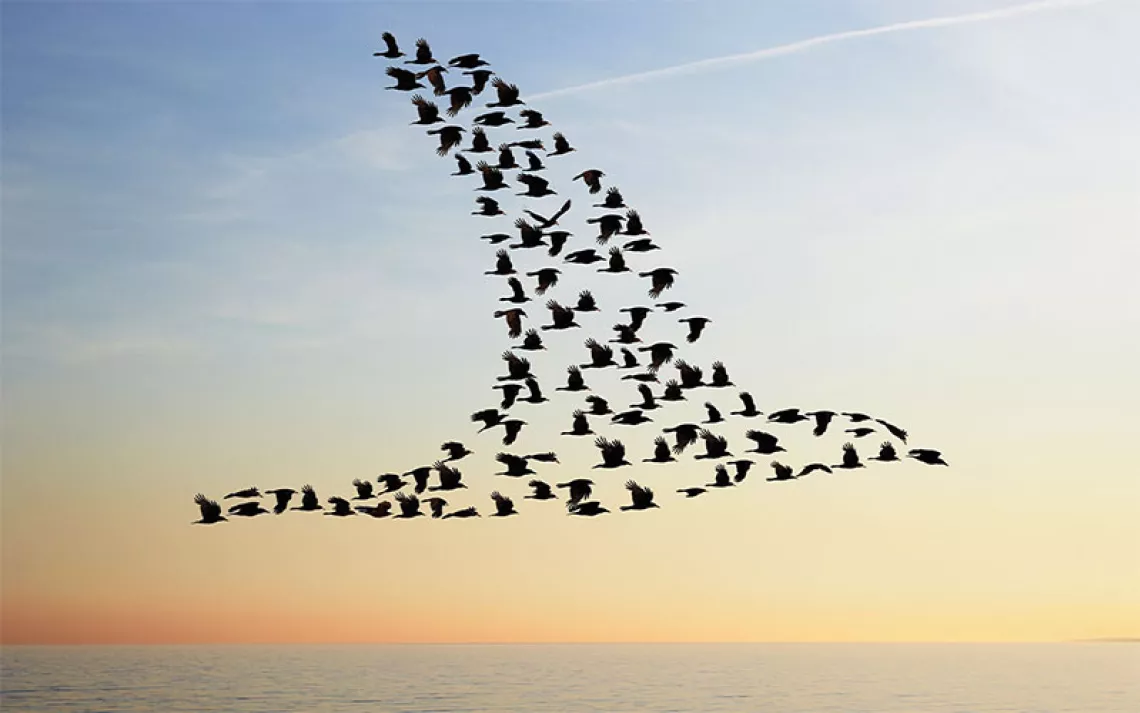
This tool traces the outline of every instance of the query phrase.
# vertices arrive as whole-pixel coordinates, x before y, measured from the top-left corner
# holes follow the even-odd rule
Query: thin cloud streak
[[[528,100],[538,100],[577,94],[597,89],[636,83],[749,63],[780,56],[800,53],[818,46],[859,38],[892,33],[994,21],[1052,10],[1100,4],[1106,0],[1041,0],[1039,1],[995,10],[901,22],[875,27],[823,35],[760,50],[706,59],[588,83],[531,95]]]

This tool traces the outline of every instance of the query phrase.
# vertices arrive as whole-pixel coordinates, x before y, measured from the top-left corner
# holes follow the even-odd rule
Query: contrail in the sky
[[[859,38],[883,34],[991,21],[1069,7],[1097,4],[1105,0],[1040,0],[1033,2],[989,11],[900,22],[881,26],[824,35],[754,51],[695,61],[683,64],[578,85],[531,95],[527,99],[543,99],[584,92],[597,89],[636,83],[683,74],[690,74],[763,60],[768,58],[803,52],[817,46]]]

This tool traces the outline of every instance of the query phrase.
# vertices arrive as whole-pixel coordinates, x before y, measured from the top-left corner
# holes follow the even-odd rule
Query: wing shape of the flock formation
[[[573,234],[565,228],[573,200],[557,198],[542,212],[526,210],[512,222],[493,196],[499,190],[534,199],[559,195],[542,175],[547,161],[566,161],[576,148],[537,111],[526,106],[517,87],[498,77],[478,54],[464,54],[438,63],[425,39],[417,40],[412,58],[406,59],[391,33],[384,33],[385,50],[374,55],[394,61],[385,72],[395,83],[385,89],[410,93],[418,124],[438,140],[437,155],[455,157],[456,175],[475,184],[475,215],[505,230],[509,221],[518,233],[492,232],[480,236],[498,248],[486,274],[502,280],[506,291],[492,317],[501,321],[513,346],[503,353],[506,371],[494,384],[496,405],[471,414],[479,432],[502,433],[502,446],[510,447],[528,422],[513,415],[517,405],[549,403],[525,353],[540,354],[550,333],[580,328],[579,317],[603,311],[588,288],[567,304],[543,296],[563,279],[642,279],[654,306],[620,306],[612,338],[587,338],[581,363],[568,365],[566,383],[554,390],[582,394],[581,406],[566,415],[567,428],[559,438],[592,438],[600,460],[593,469],[614,470],[631,465],[631,459],[664,467],[686,457],[708,462],[709,473],[673,497],[688,498],[741,485],[758,461],[745,455],[769,456],[769,481],[792,481],[810,475],[867,466],[853,442],[877,434],[884,439],[866,460],[886,464],[902,460],[899,453],[928,465],[947,465],[938,450],[907,447],[908,432],[886,420],[865,413],[787,408],[762,414],[748,391],[737,391],[724,363],[717,361],[706,370],[681,358],[681,346],[669,341],[643,342],[638,333],[649,319],[673,323],[677,342],[696,343],[712,321],[667,298],[679,272],[654,260],[660,248],[617,186],[604,186],[605,171],[585,166],[574,178],[590,196],[595,213],[584,221],[599,249],[569,245]],[[451,509],[446,496],[468,487],[456,463],[474,452],[458,441],[447,441],[433,464],[368,480],[353,479],[351,495],[321,498],[310,485],[262,490],[253,486],[224,495],[241,501],[224,511],[243,518],[295,510],[338,516],[468,518],[481,516],[479,505]],[[543,471],[560,467],[555,451],[519,454],[503,451],[495,457],[502,468],[495,477],[526,479],[529,501],[564,500],[568,514],[591,517],[612,511],[593,497],[594,480],[586,477],[546,477]],[[818,437],[841,429],[848,437],[832,461],[787,465],[778,434],[759,429],[795,427],[798,423]],[[724,409],[706,400],[707,418],[698,423],[673,423],[662,417],[669,404],[698,398],[698,393],[734,396],[740,409]],[[624,372],[619,382],[636,391],[641,401],[630,405],[624,396],[613,404],[588,386],[586,375],[605,368]],[[622,512],[659,508],[651,488],[627,479],[628,501],[617,506]],[[594,429],[605,423],[644,436],[635,456],[622,440],[596,434]],[[495,489],[489,495],[486,513],[501,518],[519,513],[513,499]],[[217,501],[196,495],[203,525],[228,520]],[[512,258],[524,251],[549,257],[550,266],[520,273]],[[722,431],[736,424],[744,426],[743,440],[731,444]],[[449,123],[467,110],[474,115],[470,127]],[[470,107],[489,96],[484,114]],[[510,138],[493,143],[490,131],[499,131]],[[549,310],[549,323],[530,326],[544,317]],[[430,91],[439,103],[423,96]]]

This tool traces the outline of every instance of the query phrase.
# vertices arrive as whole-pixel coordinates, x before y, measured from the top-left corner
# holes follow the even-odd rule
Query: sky
[[[4,644],[99,643],[709,641],[1039,641],[1140,636],[1140,480],[1137,469],[1140,338],[1140,93],[1140,4],[1128,1],[1025,3],[984,0],[866,0],[649,2],[255,3],[2,3],[2,558],[0,639]],[[588,336],[606,337],[614,315],[583,315],[583,330],[548,336],[549,352],[532,360],[553,403],[515,407],[529,424],[512,449],[473,428],[468,415],[496,403],[506,327],[491,316],[505,290],[483,236],[510,223],[473,216],[472,185],[435,153],[404,93],[386,90],[385,61],[371,56],[387,29],[407,48],[422,35],[441,58],[478,51],[578,149],[546,163],[557,197],[503,205],[550,211],[565,196],[575,200],[569,250],[591,246],[581,169],[603,168],[663,249],[631,264],[679,270],[669,297],[714,320],[684,358],[705,366],[718,359],[765,412],[787,407],[866,411],[908,428],[911,446],[941,449],[951,468],[904,463],[770,484],[766,456],[742,486],[686,501],[672,491],[711,479],[707,462],[597,472],[593,445],[561,436],[579,399],[552,391]],[[489,511],[492,488],[514,496],[521,515],[507,519],[390,521],[297,513],[200,526],[193,495],[312,484],[322,496],[352,494],[351,481],[432,463],[453,438],[476,452],[459,463],[470,490],[449,503]],[[539,469],[547,481],[593,476],[598,498],[615,509],[628,476],[655,488],[660,510],[571,518],[559,504],[522,500],[525,483],[494,475],[497,451],[558,451],[562,464]],[[645,280],[568,268],[551,295],[566,302],[589,287],[605,309],[647,302]],[[838,461],[842,432],[814,439],[802,425],[776,426],[791,464]],[[592,382],[619,407],[639,397],[610,373]],[[629,443],[633,461],[651,455],[651,432],[607,430]],[[653,314],[643,338],[681,340],[680,326]],[[704,393],[659,420],[698,419]],[[732,390],[710,396],[726,411],[738,406]],[[536,254],[517,261],[529,270],[547,264]],[[857,441],[866,458],[881,436]]]

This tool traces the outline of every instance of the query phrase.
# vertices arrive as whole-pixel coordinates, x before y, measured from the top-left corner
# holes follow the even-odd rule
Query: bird
[[[522,317],[527,316],[525,311],[519,308],[512,308],[514,309],[495,311],[494,318],[505,318],[508,328],[508,336],[513,339],[522,335]]]
[[[804,466],[796,476],[797,478],[801,478],[813,472],[822,471],[831,474],[832,472],[830,467],[822,463],[812,463]]]
[[[613,358],[613,349],[607,345],[601,344],[596,339],[591,338],[585,341],[584,345],[590,352],[591,361],[587,364],[580,365],[581,369],[592,368],[603,368],[616,365]]]
[[[542,239],[543,233],[524,219],[520,218],[513,223],[520,233],[520,242],[510,245],[509,248],[514,249],[526,249],[546,246]]]
[[[593,468],[600,468],[611,469],[623,466],[627,466],[631,464],[625,459],[626,450],[624,445],[618,440],[610,440],[603,437],[600,437],[595,440],[595,444],[601,453],[603,463],[594,465]]]
[[[417,79],[423,78],[427,78],[433,89],[434,96],[442,96],[448,91],[442,75],[448,71],[446,67],[436,66],[416,74]]]
[[[644,410],[654,410],[660,407],[651,389],[647,384],[642,383],[637,387],[642,399],[641,403],[632,405],[629,408]]]
[[[678,310],[687,306],[685,303],[674,301],[670,301],[668,302],[664,302],[657,305],[663,309],[667,312],[673,312]]]
[[[841,464],[833,465],[832,468],[852,469],[866,467],[861,462],[854,446],[850,442],[843,444],[843,460]]]
[[[587,415],[583,410],[575,410],[572,415],[573,420],[571,430],[562,432],[561,435],[579,436],[594,435],[594,432],[591,430]]]
[[[747,439],[754,442],[756,447],[747,452],[755,452],[764,455],[771,455],[778,452],[786,452],[786,449],[778,444],[778,437],[765,432],[754,430],[748,430],[745,435]]]
[[[532,460],[540,462],[553,463],[560,463],[555,452],[543,452],[541,453],[536,453],[525,456],[528,460]]]
[[[489,216],[487,217],[506,214],[501,209],[497,201],[487,196],[480,196],[475,199],[481,209],[472,213],[476,215]]]
[[[396,492],[408,484],[399,474],[391,473],[387,473],[378,477],[378,482],[382,483],[385,489],[378,494],[383,495],[390,493]]]
[[[599,268],[598,272],[616,273],[627,272],[631,272],[625,261],[624,256],[620,248],[613,246],[609,252],[609,258],[607,267],[603,268]]]
[[[497,381],[519,381],[531,378],[530,363],[528,359],[519,356],[508,350],[502,353],[502,359],[507,363],[508,375],[497,377]]]
[[[872,420],[872,417],[866,414],[855,412],[843,412],[840,414],[846,417],[852,422],[857,423]]]
[[[385,32],[380,36],[386,46],[385,52],[374,52],[372,56],[384,57],[389,59],[393,59],[404,56],[404,53],[399,50],[396,39],[391,32]]]
[[[524,155],[527,157],[527,166],[525,170],[532,173],[544,170],[546,168],[539,157],[531,150],[527,150]]]
[[[564,262],[578,264],[589,264],[595,262],[602,261],[606,259],[596,253],[595,249],[585,249],[567,254],[564,259]]]
[[[644,229],[639,213],[635,210],[631,209],[626,212],[626,226],[624,232],[625,235],[629,236],[648,235],[648,231]]]
[[[568,141],[562,133],[558,132],[553,135],[554,147],[554,151],[546,153],[549,156],[556,156],[566,154],[576,150],[570,145]]]
[[[586,396],[586,401],[591,407],[590,415],[608,415],[612,412],[606,399],[596,395]]]
[[[568,504],[577,504],[589,498],[592,493],[593,480],[588,479],[575,479],[570,481],[556,484],[557,488],[569,490]]]
[[[400,508],[400,513],[394,517],[401,519],[408,519],[425,515],[420,510],[420,501],[418,496],[401,493],[396,493],[395,498]]]
[[[646,238],[642,238],[626,242],[622,247],[625,251],[632,252],[648,252],[654,250],[661,250],[660,246],[653,243],[651,239]]]
[[[509,302],[519,304],[529,301],[522,284],[518,278],[513,276],[508,278],[507,283],[512,292],[509,296],[499,298],[499,301]]]
[[[470,175],[474,173],[474,169],[469,160],[461,154],[457,153],[455,157],[457,164],[457,171],[451,174],[453,176],[459,176]]]
[[[734,477],[734,481],[738,483],[743,481],[747,475],[754,462],[748,459],[740,459],[727,462],[728,465],[733,465],[735,469]]]
[[[621,506],[620,510],[626,511],[633,510],[643,510],[660,507],[653,501],[654,495],[651,489],[640,485],[632,480],[628,480],[625,485],[631,496],[631,504],[626,506]]]
[[[671,362],[676,346],[670,343],[664,342],[659,342],[652,345],[638,348],[638,352],[649,352],[651,359],[648,369],[652,372],[658,371],[663,365]]]
[[[727,450],[728,443],[725,437],[714,434],[706,429],[702,429],[699,435],[703,439],[706,450],[705,454],[698,454],[693,458],[698,459],[716,459],[734,455]]]
[[[442,461],[437,461],[433,466],[439,476],[439,485],[427,488],[430,491],[447,491],[461,489],[468,487],[462,482],[462,472]]]
[[[628,349],[623,347],[621,350],[623,361],[619,368],[620,369],[625,369],[636,368],[640,366],[640,364],[635,354]]]
[[[430,135],[438,135],[440,144],[436,151],[439,156],[446,156],[450,151],[461,143],[462,137],[462,133],[466,130],[462,127],[449,125],[435,129],[430,129],[426,132]]]
[[[428,483],[435,466],[421,466],[403,474],[406,476],[411,476],[414,483],[414,492],[418,495],[428,490]]]
[[[541,112],[531,109],[524,109],[519,112],[520,115],[526,122],[516,128],[520,129],[535,129],[550,125],[550,122],[546,120]]]
[[[527,191],[515,195],[530,197],[543,197],[549,195],[556,195],[556,192],[549,188],[549,182],[545,179],[539,176],[521,173],[516,176],[516,180],[527,186]]]
[[[898,461],[900,460],[894,447],[889,441],[881,443],[879,452],[877,456],[872,456],[867,460],[874,460],[884,462]]]
[[[582,326],[574,321],[574,310],[560,305],[556,300],[549,300],[546,305],[551,312],[552,324],[540,326],[544,330],[560,330]]]
[[[770,413],[767,420],[770,422],[789,424],[795,423],[801,421],[808,420],[807,416],[800,413],[798,408],[790,408],[777,411]]]
[[[390,501],[381,501],[374,505],[366,505],[356,506],[356,510],[361,513],[377,518],[382,518],[387,517],[391,514],[392,504]]]
[[[547,254],[553,258],[559,255],[567,240],[572,234],[567,231],[551,231],[544,234],[550,239],[550,247]]]
[[[560,387],[556,387],[556,391],[580,391],[589,390],[589,387],[585,384],[583,376],[579,367],[575,365],[571,365],[567,367],[567,382],[566,386]]]
[[[572,180],[582,180],[588,186],[590,194],[596,194],[600,192],[602,187],[600,179],[606,175],[604,172],[598,169],[589,169],[576,175]]]
[[[473,123],[481,126],[490,127],[496,127],[515,122],[502,111],[495,111],[478,115],[473,119]]]
[[[517,86],[506,82],[499,77],[495,77],[491,82],[492,87],[497,91],[497,101],[486,104],[489,107],[507,107],[524,103],[519,98],[519,90]]]
[[[712,366],[712,379],[709,386],[715,388],[722,388],[735,385],[729,378],[725,365],[720,361],[715,361]]]
[[[476,169],[480,172],[483,182],[483,186],[479,186],[474,190],[485,191],[491,191],[500,190],[506,188],[505,178],[501,171],[497,168],[490,165],[486,161],[481,161],[476,164]]]
[[[429,45],[426,39],[420,38],[415,42],[416,50],[416,55],[414,59],[406,60],[405,63],[410,64],[432,64],[436,63]]]
[[[755,417],[763,414],[756,409],[754,400],[752,396],[749,392],[740,392],[739,396],[744,408],[740,411],[731,412],[732,415],[737,415],[745,417]]]
[[[837,415],[835,412],[827,410],[820,410],[806,413],[806,415],[815,418],[815,426],[812,432],[814,436],[820,437],[824,435],[833,418]]]
[[[686,495],[687,498],[692,498],[704,493],[707,492],[705,488],[697,487],[690,487],[688,488],[682,488],[677,490],[677,492]]]
[[[860,428],[848,429],[845,430],[846,433],[851,433],[856,438],[861,438],[871,434],[875,432],[875,429],[871,428],[863,427],[858,427]]]
[[[706,487],[712,487],[719,488],[732,487],[736,484],[730,477],[726,466],[722,464],[718,464],[715,468],[715,474],[713,482],[706,484]]]
[[[654,441],[654,455],[650,458],[643,459],[643,462],[663,463],[672,462],[676,460],[673,455],[670,447],[666,439],[662,436],[657,436]]]
[[[633,374],[629,374],[621,377],[622,380],[633,380],[643,382],[659,383],[658,376],[652,372],[646,372],[648,373]]]
[[[940,451],[929,449],[912,449],[908,451],[908,457],[913,458],[925,464],[932,465],[938,465],[949,466],[942,457]]]
[[[527,425],[526,422],[517,419],[503,420],[501,425],[505,428],[505,435],[501,442],[505,445],[510,445],[514,443],[523,426]]]
[[[684,360],[678,358],[673,364],[678,370],[680,378],[680,385],[682,389],[690,389],[697,388],[704,385],[702,369],[689,364]]]
[[[426,498],[421,502],[428,505],[431,511],[431,517],[434,519],[439,519],[443,517],[444,513],[444,507],[448,504],[446,500],[438,496]]]
[[[526,214],[537,222],[539,229],[545,230],[558,224],[558,220],[569,211],[572,205],[572,201],[568,198],[556,212],[549,217],[546,217],[529,210],[523,210]]]
[[[489,65],[489,63],[481,59],[479,53],[471,53],[454,57],[448,61],[448,66],[466,69],[475,69],[476,67]]]
[[[332,512],[325,512],[324,515],[341,517],[350,516],[354,516],[357,514],[351,505],[349,501],[341,497],[335,496],[328,498],[328,502],[334,506]]]
[[[443,118],[439,116],[439,108],[435,103],[426,99],[421,95],[417,94],[412,97],[411,101],[415,105],[418,115],[418,119],[411,123],[414,125],[429,125],[435,123],[444,122]]]
[[[239,498],[261,498],[261,493],[257,487],[252,487],[237,491],[232,492],[224,496],[224,499]]]
[[[509,143],[509,146],[531,150],[544,150],[544,145],[542,139],[524,139],[526,140],[513,141]]]
[[[484,129],[480,126],[473,126],[471,134],[472,143],[470,147],[464,150],[471,153],[488,153],[494,150],[491,146]]]
[[[554,494],[551,486],[545,482],[537,479],[533,479],[528,482],[528,487],[532,488],[532,494],[524,496],[524,499],[530,499],[543,500],[556,499],[558,496]]]
[[[675,444],[673,449],[674,455],[679,455],[690,445],[696,442],[701,431],[699,425],[688,423],[684,423],[673,427],[664,428],[662,432],[669,433],[673,433],[675,438]]]
[[[595,312],[600,311],[592,292],[588,290],[582,290],[579,294],[577,303],[573,309],[577,312]]]
[[[462,443],[450,441],[441,444],[441,450],[448,453],[446,460],[450,461],[459,460],[474,452],[465,447]]]
[[[471,418],[472,422],[483,422],[484,426],[478,431],[481,432],[501,424],[505,416],[496,409],[485,409],[472,414]]]
[[[197,493],[193,501],[199,506],[201,518],[191,524],[213,524],[228,520],[221,513],[222,511],[220,506],[215,500],[211,500],[201,493]]]
[[[622,308],[618,311],[630,314],[630,321],[628,326],[635,332],[639,330],[643,325],[647,317],[653,310],[652,308],[641,306],[630,307]]]
[[[596,501],[589,501],[567,506],[568,511],[570,515],[590,517],[611,512]]]
[[[476,95],[481,94],[485,88],[489,80],[494,74],[492,71],[484,69],[474,69],[476,70],[462,72],[464,75],[471,76],[473,82],[472,93]]]
[[[707,413],[707,420],[701,423],[709,424],[724,422],[723,416],[717,407],[711,402],[705,402],[704,406],[705,406]]]
[[[357,500],[366,500],[375,497],[373,490],[373,485],[371,481],[359,479],[354,479],[352,483],[358,494],[352,499]]]
[[[688,317],[677,320],[682,323],[688,323],[689,332],[686,338],[689,343],[693,343],[697,341],[701,335],[705,327],[711,320],[704,317]]]
[[[652,419],[646,417],[642,411],[637,409],[625,412],[616,415],[611,419],[613,423],[621,425],[639,425],[639,424],[652,421]]]
[[[442,519],[456,518],[465,519],[475,517],[481,517],[474,506],[470,506],[444,515]]]
[[[617,332],[617,337],[609,342],[623,344],[630,344],[642,342],[636,331],[626,324],[617,324],[612,327],[613,331]]]
[[[769,481],[783,481],[792,480],[796,478],[791,467],[783,464],[777,461],[773,461],[770,465],[774,470],[775,476],[767,479]]]
[[[473,94],[472,87],[462,86],[455,86],[441,93],[449,97],[449,105],[446,111],[448,116],[454,118],[464,109],[470,107],[473,101]]]
[[[606,214],[601,216],[587,219],[587,224],[596,224],[599,228],[599,233],[596,237],[596,242],[600,245],[605,245],[613,235],[617,234],[621,231],[623,218],[622,216],[615,214]]]
[[[892,424],[884,420],[875,418],[877,419],[874,420],[888,430],[893,436],[897,438],[903,443],[907,443],[907,439],[908,435],[907,431]]]
[[[674,283],[674,278],[677,273],[673,268],[658,268],[651,271],[638,273],[640,277],[647,277],[651,279],[651,287],[648,292],[649,296],[655,298],[659,297],[665,289],[671,288]]]
[[[538,330],[532,328],[526,331],[522,344],[517,348],[524,350],[533,351],[546,350]]]
[[[687,400],[680,383],[676,380],[671,379],[665,383],[664,392],[660,398],[663,401],[678,401]]]
[[[594,207],[598,207],[610,209],[616,209],[625,207],[624,199],[619,189],[611,186],[607,191],[602,203],[594,204]]]
[[[302,495],[301,506],[292,508],[293,510],[310,511],[322,510],[317,494],[311,485],[306,484],[302,488]]]
[[[522,385],[511,383],[495,384],[492,388],[502,390],[503,394],[503,398],[500,404],[500,408],[505,410],[514,405],[521,390]]]
[[[538,284],[534,291],[536,295],[544,295],[548,290],[556,285],[561,271],[556,268],[546,267],[548,268],[542,268],[536,271],[526,273],[527,276],[537,278]]]
[[[537,380],[532,377],[526,378],[525,385],[528,390],[528,396],[518,399],[528,403],[537,404],[549,401],[542,393],[541,388]]]
[[[277,489],[265,491],[267,495],[273,495],[276,500],[274,508],[274,514],[281,514],[286,510],[292,497],[297,491],[287,488],[281,488]]]
[[[394,67],[387,67],[386,74],[395,80],[396,84],[392,86],[384,87],[388,89],[402,91],[410,91],[417,88],[423,88],[424,85],[416,81],[417,78],[414,72],[402,68]]]

